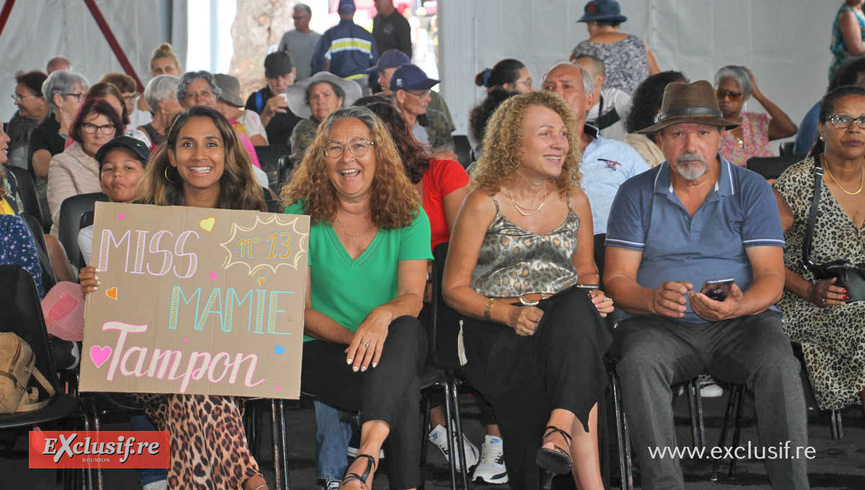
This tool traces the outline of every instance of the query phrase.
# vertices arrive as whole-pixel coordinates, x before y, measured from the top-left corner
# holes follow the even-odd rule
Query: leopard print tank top
[[[477,264],[472,274],[471,287],[479,293],[487,297],[515,297],[533,293],[555,294],[577,284],[577,272],[571,260],[577,248],[577,236],[580,220],[572,208],[562,224],[547,234],[540,234],[523,229],[511,221],[500,212],[498,203],[493,196],[497,213],[486,234],[479,253]]]

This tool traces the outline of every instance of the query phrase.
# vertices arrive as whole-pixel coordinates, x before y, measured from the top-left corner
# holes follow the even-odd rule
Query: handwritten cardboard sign
[[[133,392],[232,395],[289,399],[299,397],[303,324],[308,262],[309,217],[245,211],[107,203],[96,203],[91,265],[96,266],[101,286],[87,297],[80,383],[81,391]]]

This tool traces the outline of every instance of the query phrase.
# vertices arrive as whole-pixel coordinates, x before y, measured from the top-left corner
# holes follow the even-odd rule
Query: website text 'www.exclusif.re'
[[[650,459],[711,460],[735,459],[739,460],[766,459],[772,460],[779,459],[798,459],[805,458],[810,460],[816,458],[816,449],[811,446],[792,446],[789,441],[772,446],[763,446],[755,445],[749,440],[746,445],[733,447],[716,446],[711,448],[701,447],[648,447]]]

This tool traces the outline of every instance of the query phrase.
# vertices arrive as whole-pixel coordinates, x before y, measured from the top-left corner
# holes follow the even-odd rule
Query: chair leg
[[[688,395],[688,404],[691,427],[692,443],[695,448],[700,448],[696,401],[697,386],[696,379],[692,379],[686,383]]]
[[[272,410],[271,423],[274,467],[275,485],[275,490],[289,490],[288,479],[286,447],[286,438],[284,420],[284,404],[283,400],[271,399],[271,406]]]
[[[622,406],[621,393],[617,376],[614,370],[610,370],[609,375],[611,388],[613,396],[617,434],[619,464],[621,484],[622,490],[632,490],[633,486],[632,463],[630,441],[627,420]]]
[[[704,448],[706,444],[705,428],[702,397],[699,387],[698,385],[695,393],[695,397],[697,409],[697,413],[699,434],[699,447]]]
[[[736,399],[737,406],[736,410],[735,429],[733,433],[733,447],[738,447],[740,443],[741,433],[741,420],[744,403],[744,385],[738,385],[734,388],[738,390],[738,395]],[[732,458],[729,466],[728,475],[731,479],[735,478],[735,474],[737,462],[737,458]]]
[[[839,410],[830,410],[830,419],[832,434],[832,439],[843,439],[843,430],[842,423],[841,414]]]
[[[721,429],[719,440],[717,446],[722,448],[726,446],[728,428],[732,417],[735,412],[736,406],[736,402],[735,400],[738,395],[738,386],[734,386],[730,393]],[[716,482],[719,480],[719,474],[721,462],[721,459],[716,459],[713,464],[713,469],[711,478],[711,481]]]
[[[429,398],[425,396],[424,405],[424,412],[423,422],[421,428],[421,450],[420,459],[422,480],[418,490],[424,490],[425,486],[424,469],[425,471],[428,451],[428,437],[427,437],[430,420],[431,402]]]
[[[459,399],[459,395],[457,387],[457,382],[454,376],[449,373],[448,378],[449,391],[452,398],[454,409],[453,419],[456,431],[456,438],[458,442],[457,447],[462,448],[463,440],[463,431],[461,421]],[[470,485],[469,468],[467,467],[465,451],[460,449],[460,462],[462,470],[462,480],[464,490],[470,490]]]
[[[453,408],[452,405],[452,400],[449,395],[448,385],[446,383],[444,387],[445,393],[446,421],[447,419],[448,423],[446,427],[446,435],[448,439],[448,445],[450,449],[448,458],[450,469],[451,478],[450,478],[452,490],[456,490],[456,460],[454,456],[455,450],[461,453],[464,451],[458,451],[454,441],[452,422],[451,424]],[[459,441],[460,445],[463,441]]]

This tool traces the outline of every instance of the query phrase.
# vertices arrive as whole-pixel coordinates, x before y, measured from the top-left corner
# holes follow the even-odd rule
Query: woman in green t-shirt
[[[422,306],[427,263],[431,258],[429,221],[417,201],[417,196],[403,170],[402,161],[386,128],[367,108],[353,107],[332,112],[319,127],[314,141],[282,193],[287,213],[310,215],[309,260],[310,271],[305,318],[305,339],[301,390],[334,407],[361,411],[361,439],[357,459],[350,465],[340,488],[372,488],[372,477],[383,442],[389,438],[389,481],[391,488],[416,488],[420,483],[420,384],[418,375],[426,356],[426,336],[417,318]]]

